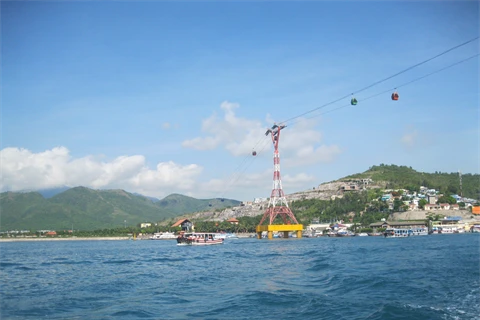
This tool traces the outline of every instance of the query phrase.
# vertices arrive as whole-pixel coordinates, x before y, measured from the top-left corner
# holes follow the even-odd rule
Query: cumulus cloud
[[[26,149],[12,148],[6,148],[0,151],[0,159],[2,166],[2,175],[0,185],[1,191],[37,190],[62,186],[84,186],[92,188],[105,189],[121,188],[133,192],[137,192],[150,196],[162,197],[174,192],[187,193],[198,188],[196,178],[202,172],[203,168],[195,164],[181,165],[170,161],[158,163],[155,169],[150,169],[146,164],[145,157],[140,155],[128,156],[121,156],[107,162],[95,157],[91,156],[76,159],[72,159],[67,148],[63,147],[58,147],[42,152],[34,153]]]
[[[238,104],[225,101],[220,106],[224,113],[223,117],[219,118],[216,113],[202,121],[202,131],[207,135],[203,137],[197,137],[190,140],[185,140],[182,144],[183,147],[201,150],[211,150],[216,148],[221,145],[233,155],[238,156],[245,155],[252,151],[252,147],[258,143],[259,138],[261,138],[265,131],[265,126],[259,121],[242,118],[236,116],[234,110],[240,107]]]
[[[275,122],[269,114],[265,115],[267,124],[264,124],[260,121],[247,119],[236,116],[235,110],[239,108],[239,104],[226,101],[221,104],[220,108],[223,112],[223,117],[219,117],[216,113],[202,121],[202,131],[206,136],[192,138],[181,143],[183,147],[199,150],[211,150],[219,147],[223,147],[231,154],[235,156],[243,156],[248,154],[254,149],[265,153],[270,152],[272,143],[269,137],[265,137],[265,130]],[[316,128],[317,124],[316,120],[308,119],[298,119],[295,124],[286,129],[288,133],[281,135],[281,152],[287,166],[299,166],[310,165],[322,162],[332,162],[341,152],[340,147],[333,145],[329,146],[322,143],[322,133]]]
[[[272,183],[272,167],[259,172],[252,172],[246,173],[238,171],[227,177],[221,179],[216,178],[205,181],[199,180],[203,168],[196,164],[182,165],[171,161],[158,163],[155,168],[149,168],[146,164],[146,159],[143,155],[121,156],[106,162],[103,156],[87,156],[79,158],[73,158],[66,147],[57,147],[42,152],[34,153],[27,149],[13,148],[6,148],[0,151],[0,159],[2,166],[2,174],[0,184],[0,191],[38,190],[63,186],[83,186],[95,189],[121,189],[131,192],[135,192],[148,196],[162,198],[172,193],[179,193],[198,198],[227,197],[243,200],[253,197],[268,197],[271,191]],[[315,180],[313,176],[302,173],[295,173],[282,176],[282,181],[293,191],[308,189]]]

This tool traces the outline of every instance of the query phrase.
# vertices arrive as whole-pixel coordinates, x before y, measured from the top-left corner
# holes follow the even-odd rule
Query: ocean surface
[[[281,239],[227,239],[224,245],[204,247],[180,247],[172,240],[160,241],[68,241],[0,242],[0,319],[262,319],[480,319],[480,234],[467,233],[397,238],[370,237]]]

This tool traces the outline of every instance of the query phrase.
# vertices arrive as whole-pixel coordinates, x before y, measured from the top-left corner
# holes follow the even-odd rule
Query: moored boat
[[[162,233],[156,233],[148,239],[153,240],[169,240],[176,239],[176,237],[174,233],[172,232],[166,232]]]
[[[428,235],[428,229],[425,227],[417,227],[415,228],[406,229],[400,228],[387,228],[384,233],[385,238],[407,237],[414,236],[419,236]]]

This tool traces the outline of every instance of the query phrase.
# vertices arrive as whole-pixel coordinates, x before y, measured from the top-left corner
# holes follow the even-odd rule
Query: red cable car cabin
[[[397,101],[399,98],[399,96],[397,92],[395,91],[396,92],[392,93],[391,99],[395,101]]]

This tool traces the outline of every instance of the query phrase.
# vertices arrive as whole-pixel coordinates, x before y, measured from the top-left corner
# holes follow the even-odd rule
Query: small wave
[[[8,267],[14,267],[21,266],[24,264],[20,263],[16,263],[4,262],[0,262],[0,266],[1,268]]]
[[[135,311],[131,310],[127,310],[129,311],[120,311],[116,312],[111,315],[113,317],[126,317],[130,319],[135,318],[150,318],[155,316],[154,314],[146,311],[140,310]]]
[[[104,261],[103,264],[123,264],[136,263],[136,261],[134,260],[106,260],[108,261]]]

